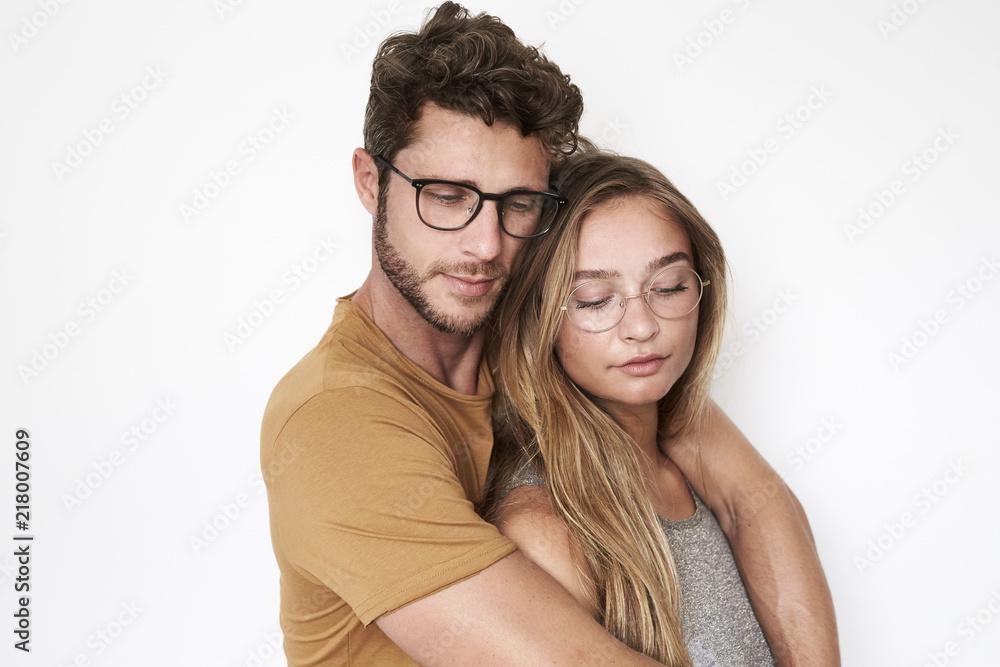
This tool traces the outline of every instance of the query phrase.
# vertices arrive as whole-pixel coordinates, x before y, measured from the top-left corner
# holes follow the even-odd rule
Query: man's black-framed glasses
[[[419,219],[427,226],[437,230],[450,231],[462,229],[470,224],[481,211],[484,201],[496,201],[500,227],[508,235],[517,238],[533,238],[543,235],[550,229],[559,209],[568,200],[557,192],[543,192],[516,190],[501,194],[485,193],[470,185],[451,181],[435,179],[411,179],[380,155],[374,159],[385,165],[412,185],[416,191],[416,208]]]

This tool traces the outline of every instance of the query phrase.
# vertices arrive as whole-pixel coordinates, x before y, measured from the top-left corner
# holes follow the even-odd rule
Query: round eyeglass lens
[[[571,292],[566,309],[568,316],[573,324],[581,329],[591,332],[599,332],[611,328],[620,320],[624,305],[624,296],[609,283],[601,281],[594,281],[581,284]]]
[[[694,270],[684,267],[672,267],[666,269],[656,276],[648,288],[647,299],[650,306],[654,313],[663,318],[670,319],[682,317],[692,311],[699,303],[702,293],[702,281]]]
[[[626,297],[610,283],[602,281],[592,281],[581,284],[571,292],[566,308],[567,314],[573,324],[583,330],[597,333],[613,328],[623,318],[627,302]],[[645,292],[631,298],[643,296],[654,314],[665,319],[674,319],[689,314],[699,303],[702,293],[702,281],[694,270],[684,267],[669,267],[655,276]]]

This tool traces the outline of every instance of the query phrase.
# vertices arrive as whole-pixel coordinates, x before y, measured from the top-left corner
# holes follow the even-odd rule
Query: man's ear
[[[376,215],[379,187],[377,166],[373,158],[362,148],[355,148],[352,157],[352,166],[355,186],[360,200],[363,205],[370,214]]]

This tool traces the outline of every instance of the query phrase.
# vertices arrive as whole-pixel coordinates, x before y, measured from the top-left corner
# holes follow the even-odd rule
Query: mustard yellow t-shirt
[[[281,624],[288,665],[411,665],[416,663],[386,637],[372,620],[471,576],[513,551],[514,545],[475,513],[472,502],[482,490],[493,443],[489,407],[494,385],[485,364],[479,369],[478,394],[470,397],[442,385],[397,351],[361,310],[346,297],[338,300],[331,326],[322,339],[275,387],[264,414],[261,439],[261,465],[268,496],[272,543],[281,574]]]

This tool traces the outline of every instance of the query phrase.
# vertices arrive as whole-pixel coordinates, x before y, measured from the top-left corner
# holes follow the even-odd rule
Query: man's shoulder
[[[305,406],[319,404],[340,414],[349,413],[363,414],[372,406],[371,397],[374,392],[388,398],[395,403],[407,403],[410,396],[406,374],[392,358],[394,350],[386,350],[387,343],[360,314],[355,306],[342,299],[338,305],[332,322],[320,341],[282,377],[273,390],[265,409],[262,438],[272,441],[291,417]]]

